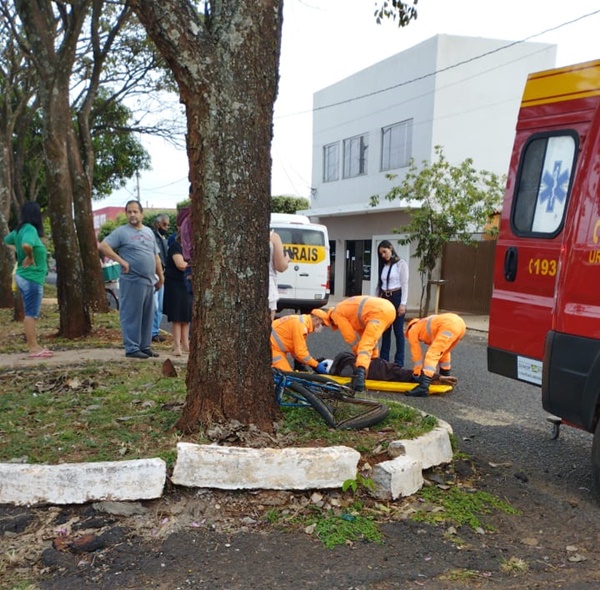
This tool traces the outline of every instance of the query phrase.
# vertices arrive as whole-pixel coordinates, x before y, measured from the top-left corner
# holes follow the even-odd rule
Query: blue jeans
[[[160,289],[155,291],[154,298],[155,310],[153,326],[152,336],[156,336],[159,335],[160,326],[162,321],[163,313],[164,289],[164,284]]]
[[[15,280],[17,287],[21,294],[23,302],[25,316],[37,319],[39,315],[41,307],[43,295],[43,285],[26,279],[17,274],[15,276]]]
[[[405,349],[405,342],[403,330],[404,326],[404,315],[402,316],[397,316],[392,325],[383,333],[380,354],[380,358],[389,362],[392,330],[394,334],[396,342],[396,350],[394,358],[394,363],[404,367]],[[392,303],[397,311],[400,305],[402,294],[400,290],[390,293],[390,297],[382,297]]]

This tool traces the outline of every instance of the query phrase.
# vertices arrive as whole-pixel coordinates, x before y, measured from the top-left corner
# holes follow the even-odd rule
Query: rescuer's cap
[[[315,316],[321,319],[322,323],[326,326],[331,326],[331,321],[329,316],[330,312],[330,310],[318,309],[313,309],[310,313]]]

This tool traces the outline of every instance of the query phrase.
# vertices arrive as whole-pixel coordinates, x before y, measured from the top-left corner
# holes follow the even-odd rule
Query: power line
[[[326,105],[307,110],[276,117],[278,119],[315,112],[338,106],[374,96],[388,91],[420,81],[461,66],[523,43],[545,34],[562,28],[594,15],[600,13],[600,9],[584,15],[534,34],[520,40],[512,42],[495,49],[440,69],[435,71],[385,88],[347,99]]]

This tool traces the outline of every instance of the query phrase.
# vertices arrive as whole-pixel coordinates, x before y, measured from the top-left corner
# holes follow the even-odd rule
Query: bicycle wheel
[[[376,400],[352,397],[340,394],[335,396],[325,398],[335,418],[337,429],[345,430],[354,429],[363,429],[377,424],[386,418],[390,411],[388,406]]]
[[[109,288],[105,288],[105,290],[109,306],[110,309],[119,310],[119,302],[118,298],[116,294],[113,290]]]
[[[382,421],[389,413],[389,407],[385,404],[373,399],[357,398],[351,389],[338,383],[325,375],[306,373],[300,374],[294,374],[303,388],[325,403],[330,413],[333,417],[333,425],[326,420],[329,425],[337,429],[363,429],[374,425]]]
[[[335,419],[329,407],[320,396],[310,391],[299,382],[297,381],[288,380],[286,387],[291,390],[294,394],[299,395],[322,417],[328,426],[335,428],[336,424]]]

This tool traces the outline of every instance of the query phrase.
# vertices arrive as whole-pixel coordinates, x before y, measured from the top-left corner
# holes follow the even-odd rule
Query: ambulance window
[[[576,138],[572,135],[563,135],[559,136],[544,136],[533,139],[526,145],[522,157],[513,213],[513,225],[518,234],[554,235],[561,229],[569,193],[576,149]]]

